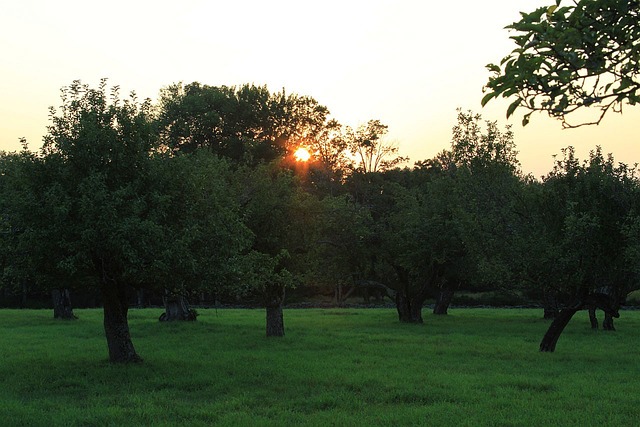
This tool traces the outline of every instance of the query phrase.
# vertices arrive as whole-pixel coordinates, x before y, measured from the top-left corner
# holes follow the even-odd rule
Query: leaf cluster
[[[557,0],[555,6],[541,7],[530,13],[521,13],[521,20],[506,27],[516,34],[510,37],[518,46],[497,65],[491,63],[486,67],[492,74],[485,87],[486,93],[482,100],[483,106],[493,98],[501,97],[514,99],[507,109],[507,118],[519,107],[528,110],[523,119],[523,125],[527,124],[534,111],[545,111],[551,116],[561,120],[564,127],[575,127],[583,125],[600,123],[608,110],[621,112],[624,104],[634,105],[640,101],[640,3],[636,0],[580,0],[569,6],[561,6],[561,1]],[[601,111],[594,120],[573,124],[569,123],[566,116],[585,107],[593,107]]]

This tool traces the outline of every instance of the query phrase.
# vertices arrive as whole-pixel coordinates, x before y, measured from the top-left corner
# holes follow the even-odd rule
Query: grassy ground
[[[67,322],[53,321],[51,311],[0,310],[0,424],[33,426],[72,425],[270,425],[403,426],[554,425],[637,425],[640,399],[637,386],[640,375],[640,312],[624,312],[616,324],[618,332],[591,331],[585,312],[576,315],[559,341],[556,353],[538,353],[538,345],[548,325],[538,310],[458,309],[441,318],[426,313],[424,325],[400,325],[392,309],[348,310],[285,310],[286,338],[265,339],[263,310],[202,310],[196,323],[169,324],[156,322],[160,310],[131,310],[130,323],[135,346],[146,362],[132,366],[109,365],[99,310],[77,310],[80,320]]]

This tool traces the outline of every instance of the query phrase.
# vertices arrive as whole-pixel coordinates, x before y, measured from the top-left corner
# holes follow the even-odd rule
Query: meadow
[[[101,310],[76,310],[77,321],[55,321],[49,310],[0,310],[0,424],[8,426],[178,425],[263,426],[309,425],[314,426],[394,426],[429,425],[446,426],[637,425],[640,400],[637,381],[640,376],[640,311],[623,311],[615,332],[591,331],[586,311],[577,314],[562,335],[555,353],[540,353],[537,347],[549,324],[538,309],[452,309],[447,317],[425,313],[425,325],[400,324],[393,309],[285,309],[286,337],[267,339],[264,335],[264,310],[201,310],[197,323],[159,323],[160,309],[130,310],[130,326],[135,346],[145,363],[133,365],[108,364]]]

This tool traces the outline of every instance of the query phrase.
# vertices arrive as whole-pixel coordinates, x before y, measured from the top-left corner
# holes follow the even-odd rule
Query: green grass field
[[[425,325],[400,324],[393,309],[285,310],[286,338],[264,338],[264,310],[201,310],[197,323],[158,323],[159,309],[130,310],[130,325],[135,346],[145,362],[139,365],[109,365],[100,310],[76,310],[78,321],[54,321],[49,310],[0,310],[0,424],[8,426],[137,425],[248,425],[425,426],[534,425],[570,426],[639,425],[640,312],[623,311],[615,332],[591,331],[586,312],[578,313],[562,335],[555,353],[538,353],[538,345],[549,323],[541,319],[541,310],[453,309],[449,316],[439,317],[425,313]]]

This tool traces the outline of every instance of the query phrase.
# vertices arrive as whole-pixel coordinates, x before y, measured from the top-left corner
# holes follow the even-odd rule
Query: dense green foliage
[[[624,104],[634,105],[640,101],[640,24],[640,3],[636,0],[579,0],[568,6],[561,6],[561,0],[557,0],[555,6],[541,7],[530,13],[522,13],[521,20],[506,27],[517,33],[511,37],[518,46],[498,64],[490,64],[486,67],[493,73],[486,86],[488,92],[482,100],[483,105],[494,97],[516,98],[507,110],[507,118],[519,107],[529,110],[522,123],[526,126],[533,111],[545,111],[561,120],[565,127],[577,126],[567,122],[567,115],[586,106],[600,109],[597,119],[583,121],[577,125],[599,123],[608,110],[621,112]]]
[[[427,327],[409,327],[393,321],[395,313],[385,309],[287,310],[288,338],[284,341],[264,340],[260,326],[264,315],[258,310],[202,310],[198,323],[157,323],[158,310],[131,310],[131,325],[138,348],[148,357],[143,365],[114,366],[107,363],[102,352],[100,312],[93,310],[79,310],[80,322],[55,322],[47,311],[0,311],[0,371],[4,382],[0,392],[0,411],[10,425],[50,426],[93,425],[323,425],[539,425],[542,420],[551,425],[635,425],[637,418],[637,381],[640,371],[637,361],[640,339],[640,312],[624,312],[618,334],[592,332],[586,321],[570,324],[561,343],[562,353],[536,353],[537,338],[548,326],[536,310],[458,309],[449,316],[431,316]]]
[[[96,90],[77,81],[62,91],[62,107],[51,111],[51,124],[40,152],[3,153],[0,158],[0,263],[3,292],[27,294],[32,290],[74,289],[95,292],[105,310],[105,331],[112,361],[139,361],[128,332],[127,315],[134,290],[163,294],[164,320],[195,320],[197,313],[189,309],[188,299],[231,302],[253,301],[267,308],[267,335],[284,336],[283,306],[287,288],[313,288],[317,292],[334,292],[337,305],[352,293],[387,295],[395,302],[401,322],[423,323],[422,309],[427,298],[437,301],[433,313],[446,314],[456,290],[493,291],[522,296],[557,311],[595,292],[606,294],[617,308],[629,292],[639,288],[640,187],[635,168],[616,163],[597,149],[582,163],[569,146],[551,172],[540,181],[521,175],[513,133],[471,112],[459,111],[449,150],[409,167],[399,168],[404,159],[384,137],[388,128],[375,119],[355,129],[341,126],[314,98],[270,92],[263,86],[211,87],[198,83],[163,88],[158,105],[120,97],[116,86],[109,92],[104,80]],[[300,145],[311,151],[311,162],[296,161],[291,154]]]

